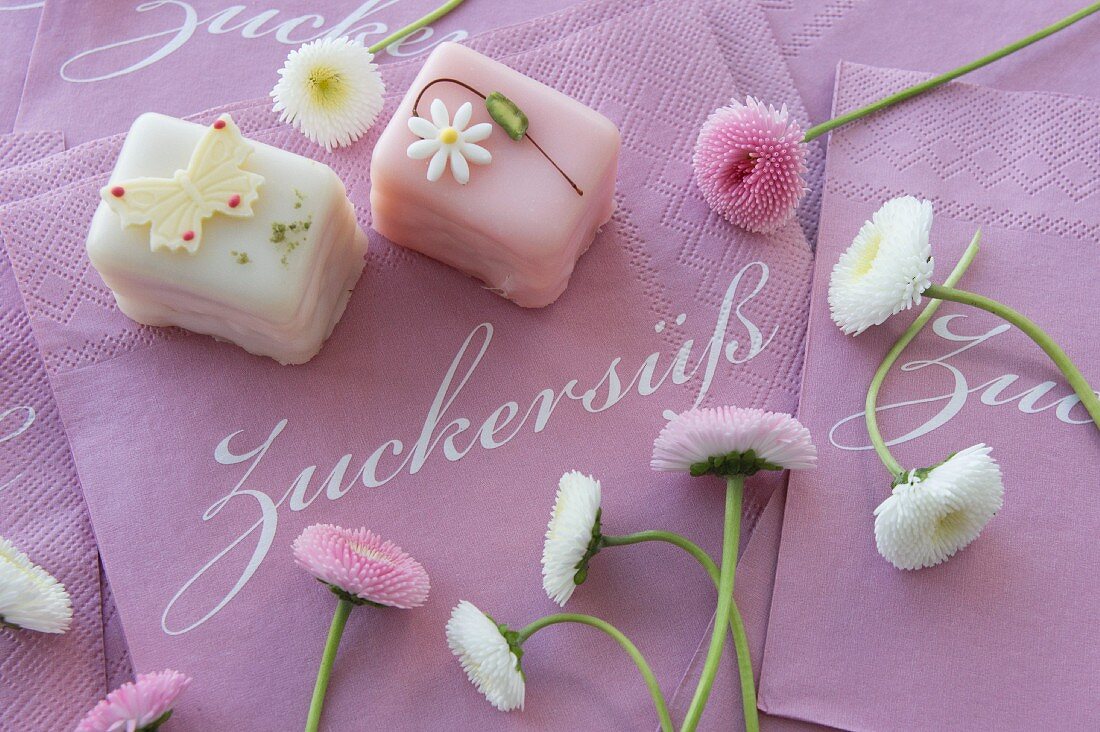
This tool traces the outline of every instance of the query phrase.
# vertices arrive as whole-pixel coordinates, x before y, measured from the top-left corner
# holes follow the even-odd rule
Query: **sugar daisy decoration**
[[[327,524],[315,524],[304,529],[292,546],[296,563],[328,587],[338,600],[316,681],[306,725],[307,732],[315,732],[319,727],[325,695],[342,634],[352,609],[364,605],[405,609],[419,607],[427,601],[430,583],[427,573],[419,563],[399,547],[364,528],[350,530]]]
[[[383,107],[385,86],[378,68],[374,62],[375,54],[417,30],[442,17],[461,4],[464,0],[451,0],[435,10],[383,39],[369,48],[347,38],[323,38],[310,42],[289,53],[283,67],[278,72],[280,77],[270,94],[274,102],[273,111],[280,113],[281,121],[291,124],[309,139],[330,151],[334,148],[348,145],[360,138],[375,122]]]
[[[490,152],[476,143],[487,139],[492,131],[492,124],[485,122],[466,128],[471,119],[473,108],[470,102],[463,103],[456,112],[452,121],[444,103],[436,97],[430,105],[431,121],[419,116],[412,116],[408,121],[409,130],[422,139],[408,145],[407,156],[413,160],[431,159],[427,169],[427,180],[434,182],[440,179],[449,161],[453,179],[461,185],[468,184],[470,177],[469,163],[488,166],[492,159]]]
[[[1041,30],[974,61],[813,127],[804,133],[783,107],[778,110],[751,97],[743,104],[736,100],[712,113],[703,126],[697,140],[694,154],[695,180],[711,208],[735,225],[753,232],[771,232],[791,219],[806,190],[804,179],[807,144],[834,129],[924,93],[1047,37],[1100,10],[1100,3],[1095,3]]]
[[[76,728],[76,732],[154,732],[171,717],[176,700],[191,683],[191,678],[174,670],[165,670],[160,672],[141,674],[132,682],[127,682],[112,692],[89,711]]]
[[[726,627],[734,616],[733,592],[745,479],[762,470],[806,469],[816,466],[817,453],[808,430],[792,416],[763,410],[727,406],[718,408],[697,408],[681,413],[667,423],[654,442],[651,465],[654,470],[686,472],[695,477],[714,475],[726,481],[723,548],[719,569],[717,610],[711,639],[701,675],[680,732],[693,732],[698,725],[711,691],[726,640]],[[734,639],[738,660],[746,728],[757,731],[759,724],[750,657],[746,639],[735,630]]]
[[[23,629],[54,634],[64,633],[71,627],[72,611],[70,596],[62,584],[50,574],[34,563],[8,540],[0,536],[0,626],[16,630]]]

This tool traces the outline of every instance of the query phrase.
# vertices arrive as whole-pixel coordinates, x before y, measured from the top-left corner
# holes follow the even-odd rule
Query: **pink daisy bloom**
[[[777,470],[811,468],[816,464],[816,449],[807,428],[790,415],[755,409],[726,406],[715,408],[697,408],[681,413],[667,423],[655,440],[651,463],[652,469],[660,471],[685,471],[697,476],[707,474],[725,476],[736,475],[749,476],[761,470]]]
[[[421,606],[426,602],[429,591],[429,577],[423,566],[397,546],[364,528],[350,530],[327,524],[316,524],[306,528],[293,543],[293,551],[297,564],[331,587],[337,595],[356,604],[368,603],[405,609]]]
[[[807,189],[804,179],[806,151],[803,129],[790,117],[785,104],[779,111],[748,96],[744,105],[736,100],[714,111],[705,122],[696,143],[693,159],[696,182],[710,207],[735,225],[754,232],[771,232],[790,219]]]
[[[191,683],[191,678],[177,671],[167,670],[153,673],[139,674],[134,682],[127,682],[112,692],[89,711],[77,727],[76,732],[150,732],[155,730],[171,716],[173,705],[177,698]]]

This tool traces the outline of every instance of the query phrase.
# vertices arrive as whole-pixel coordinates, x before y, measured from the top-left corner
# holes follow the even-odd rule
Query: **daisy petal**
[[[409,119],[408,126],[411,131],[418,136],[425,139],[435,139],[439,133],[437,127],[427,120],[418,116]]]
[[[407,149],[407,156],[412,159],[417,160],[427,159],[440,149],[441,143],[436,139],[423,139],[410,144]]]
[[[691,409],[676,416],[666,424],[654,442],[651,466],[656,471],[684,471],[697,476],[705,473],[724,476],[740,474],[751,475],[757,470],[778,470],[807,469],[815,466],[817,453],[808,429],[792,416],[758,409],[725,406]]]
[[[451,125],[457,130],[462,132],[470,121],[472,114],[472,107],[471,103],[467,102],[460,106],[455,115]]]
[[[598,536],[601,496],[600,482],[591,476],[585,476],[577,470],[563,474],[560,480],[550,520],[547,527],[542,558],[543,586],[548,596],[563,607],[576,589],[578,571],[590,557],[589,546],[594,536]]]
[[[125,683],[110,693],[87,713],[76,728],[76,732],[90,732],[146,730],[155,728],[158,720],[163,720],[170,715],[177,699],[190,685],[192,678],[173,670],[166,670],[158,672],[141,674],[132,682]]]
[[[462,132],[462,139],[467,142],[478,142],[484,140],[489,137],[492,131],[492,125],[489,123],[479,123]]]
[[[479,165],[486,165],[490,163],[492,159],[489,151],[483,147],[472,143],[467,143],[462,146],[463,154],[467,161]]]
[[[358,599],[385,606],[406,609],[421,606],[427,601],[430,585],[429,577],[422,566],[399,547],[365,528],[351,530],[328,524],[314,524],[303,530],[292,546],[296,563],[323,583]]]
[[[447,156],[447,151],[443,149],[439,149],[432,158],[427,171],[427,179],[432,182],[439,181],[446,166]]]
[[[71,598],[64,586],[5,538],[0,537],[0,627],[5,624],[17,628],[46,633],[64,633],[70,628],[72,616]]]
[[[430,109],[432,121],[439,130],[450,126],[449,116],[448,111],[444,103],[437,98],[432,101]]]
[[[494,707],[501,711],[509,711],[524,708],[525,682],[519,658],[495,621],[469,602],[463,600],[454,608],[446,625],[446,638],[449,647],[458,658],[469,679]]]
[[[450,151],[450,159],[451,171],[454,178],[459,184],[465,185],[469,180],[469,167],[460,149],[456,147]]]

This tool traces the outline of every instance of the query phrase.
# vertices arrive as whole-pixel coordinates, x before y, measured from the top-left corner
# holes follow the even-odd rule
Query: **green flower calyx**
[[[756,455],[755,451],[751,449],[744,452],[731,452],[723,455],[711,456],[707,460],[694,463],[690,467],[690,475],[697,477],[709,474],[724,477],[741,476],[745,477],[753,475],[762,470],[778,471],[784,469],[779,465],[768,461]]]

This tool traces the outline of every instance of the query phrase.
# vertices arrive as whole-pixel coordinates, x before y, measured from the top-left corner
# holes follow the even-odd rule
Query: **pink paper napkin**
[[[508,620],[522,622],[552,609],[538,589],[538,554],[557,476],[571,466],[607,475],[607,517],[625,530],[656,523],[694,535],[712,550],[718,545],[717,496],[687,479],[650,474],[648,448],[666,409],[683,409],[698,400],[749,403],[786,410],[794,408],[809,269],[809,249],[795,224],[772,238],[740,235],[710,214],[690,183],[689,151],[702,117],[732,94],[756,91],[731,77],[703,16],[616,2],[484,40],[478,47],[596,107],[620,123],[625,134],[618,214],[584,260],[565,299],[546,311],[520,311],[455,272],[374,239],[366,275],[342,324],[318,360],[289,370],[202,337],[135,326],[120,315],[82,254],[83,234],[103,175],[45,194],[14,210],[4,229],[65,419],[126,632],[139,670],[175,665],[197,676],[179,716],[182,724],[262,728],[273,719],[299,719],[332,605],[326,593],[291,566],[287,545],[301,527],[319,520],[370,524],[414,553],[433,574],[433,601],[421,611],[356,615],[349,629],[327,710],[337,729],[360,721],[365,694],[378,725],[407,723],[408,699],[417,699],[425,727],[505,725],[633,728],[653,720],[643,688],[627,669],[606,673],[590,656],[602,641],[575,630],[538,637],[524,662],[533,686],[524,715],[499,716],[477,697],[445,650],[441,629],[452,604],[465,596]],[[687,565],[640,592],[625,590],[652,577],[649,551],[600,557],[604,581],[577,595],[576,606],[619,621],[650,656],[668,687],[681,677],[714,606],[707,580]],[[314,156],[338,168],[360,206],[366,201],[365,162],[374,138],[327,156],[272,120],[265,104],[237,111],[246,134]],[[556,401],[545,423],[526,420],[510,442],[491,450],[439,433],[454,418],[470,419],[473,431],[500,406],[514,400],[522,411],[545,389]],[[400,456],[378,450],[379,489],[357,488],[335,502],[322,496],[304,506],[344,453],[351,455],[344,484],[364,460],[391,438],[404,443]],[[254,575],[216,612],[255,549],[256,490],[277,500],[317,471],[301,501],[280,504],[272,546],[259,552]],[[686,383],[668,376],[648,399],[641,399],[631,376],[652,353],[666,369],[688,338],[693,340]],[[756,14],[736,4],[720,8],[726,28],[759,54],[768,41]],[[110,167],[111,150],[92,145],[69,157],[93,171]],[[253,470],[229,456],[265,442],[272,443]],[[665,48],[691,46],[688,63],[667,64]],[[612,394],[605,374],[613,361],[628,388]],[[209,506],[233,492],[223,511],[202,519]],[[432,401],[440,395],[447,412],[432,417]],[[671,610],[680,621],[672,627],[660,618]],[[651,40],[639,57],[637,35]],[[403,80],[387,76],[396,96]],[[686,559],[670,553],[670,568]]]
[[[1010,13],[1000,2],[975,3],[970,0],[939,0],[934,4],[888,0],[759,0],[813,124],[830,118],[836,64],[842,60],[888,67],[944,71],[970,61],[1036,31],[1080,9],[1081,0],[1053,0],[1012,4]],[[1009,90],[1037,90],[1096,96],[1096,85],[1092,74],[1082,70],[1100,68],[1100,44],[1096,43],[1098,20],[1094,17],[967,77],[971,81]],[[820,209],[825,157],[823,140],[812,147],[808,161],[810,189],[799,215],[812,244],[817,245],[816,216]]]
[[[1100,132],[1090,123],[1100,112],[1096,101],[1053,94],[1004,92],[959,83],[834,133],[830,149],[801,413],[822,448],[820,468],[792,476],[763,667],[761,703],[768,712],[855,729],[1089,729],[1098,727],[1100,648],[1090,640],[1100,619],[1100,573],[1095,538],[1100,522],[1094,465],[1100,438],[1080,406],[1062,400],[1072,392],[1044,355],[1021,333],[978,311],[947,304],[887,380],[880,400],[882,428],[903,465],[920,468],[980,441],[992,446],[1005,474],[1005,506],[975,543],[945,564],[917,572],[895,571],[874,550],[872,509],[888,495],[889,477],[868,445],[860,413],[865,389],[878,362],[913,315],[900,316],[857,338],[844,337],[829,319],[826,298],[829,270],[865,219],[887,198],[910,193],[934,201],[933,240],[939,278],[945,276],[979,225],[984,247],[960,286],[1006,301],[1029,313],[1063,344],[1094,384],[1098,381],[1094,275],[1100,222]],[[843,64],[838,75],[837,111],[848,110],[920,79],[911,73]]]
[[[151,110],[182,117],[217,105],[265,96],[278,78],[276,72],[290,50],[313,38],[350,36],[369,45],[436,8],[442,0],[363,0],[313,0],[309,2],[236,4],[222,0],[139,3],[122,1],[89,3],[84,0],[51,0],[43,12],[43,33],[35,46],[17,129],[63,129],[70,145],[124,131],[136,115]],[[477,33],[532,19],[573,5],[577,0],[541,0],[537,2],[470,0],[445,17],[379,54],[381,64],[420,56],[442,41],[461,41]]]
[[[0,0],[0,29],[3,33],[4,46],[0,71],[0,134],[12,130],[16,117],[40,18],[42,2],[27,2],[19,0]],[[46,125],[45,129],[57,129],[57,125]]]
[[[45,655],[32,645],[4,659],[5,676],[32,679],[34,686],[12,684],[8,691],[12,720],[74,722],[98,696],[133,677],[132,663],[108,581],[103,573],[70,457],[67,482],[80,502],[55,500],[55,494],[36,488],[28,490],[34,508],[17,514],[24,523],[34,517],[34,527],[50,541],[62,536],[64,550],[53,555],[51,568],[64,579],[75,597],[88,599],[77,604],[77,632],[85,636],[83,642],[55,645],[60,662],[39,667]],[[0,169],[6,169],[0,189],[8,199],[28,198],[58,186],[111,170],[116,140],[89,142],[82,157],[51,157],[35,167],[23,165],[63,147],[61,133],[26,133],[0,138]],[[52,437],[64,441],[66,456],[68,448],[33,338],[27,336],[6,343],[4,364],[14,364],[10,382],[39,389],[36,430],[53,430]],[[40,441],[27,438],[17,441],[11,438],[5,446],[5,463],[11,466],[36,463],[40,458]],[[29,334],[21,300],[12,279],[6,303],[13,322],[19,321]],[[106,688],[99,688],[89,702],[86,670],[96,668],[95,676],[106,675]],[[154,90],[145,87],[128,92],[127,101],[139,110]],[[398,74],[404,66],[410,79],[421,61],[414,58],[389,64],[390,74]],[[30,36],[37,25],[38,8],[20,8],[30,20]],[[12,36],[8,50],[20,52],[19,39]],[[15,89],[10,108],[14,117],[20,89]],[[104,157],[92,152],[111,145],[111,155]],[[11,278],[5,254],[3,276]],[[53,472],[61,476],[67,466],[57,465]],[[99,159],[100,166],[86,164],[89,158]],[[180,59],[172,59],[178,74]],[[29,61],[30,37],[25,48]],[[54,531],[58,527],[70,527],[69,531]],[[102,595],[102,612],[96,607]],[[508,12],[496,21],[509,19]],[[95,637],[101,626],[102,638]]]
[[[0,705],[3,729],[39,730],[73,728],[82,710],[91,706],[105,691],[99,564],[96,547],[61,422],[8,259],[0,248],[0,362],[4,367],[0,372],[0,533],[59,579],[71,594],[74,616],[71,630],[63,635],[48,635],[25,631],[0,631]],[[22,198],[24,189],[7,185],[7,171],[65,149],[62,135],[58,132],[0,135],[0,205]]]
[[[1024,3],[973,2],[969,0],[938,0],[935,4],[889,0],[759,0],[812,119],[816,124],[829,118],[832,105],[836,63],[843,60],[864,64],[940,72],[959,66],[1062,19],[1087,4],[1077,0],[1047,0]],[[1099,22],[1092,17],[1037,44],[969,75],[967,81],[1008,90],[1039,90],[1096,97],[1097,90],[1094,75],[1083,70],[1100,68],[1100,44],[1096,43]]]
[[[756,681],[758,686],[763,657],[784,513],[786,485],[776,487],[753,527],[752,532],[741,553],[736,572],[735,599],[745,627]],[[715,691],[708,705],[710,718],[701,725],[700,729],[745,730],[737,670],[732,661],[721,665],[715,683]],[[708,632],[701,641],[687,673],[670,704],[674,714],[682,717],[686,712],[705,661],[710,636]],[[833,728],[805,721],[782,717],[759,712],[760,728],[766,732],[826,732]]]

